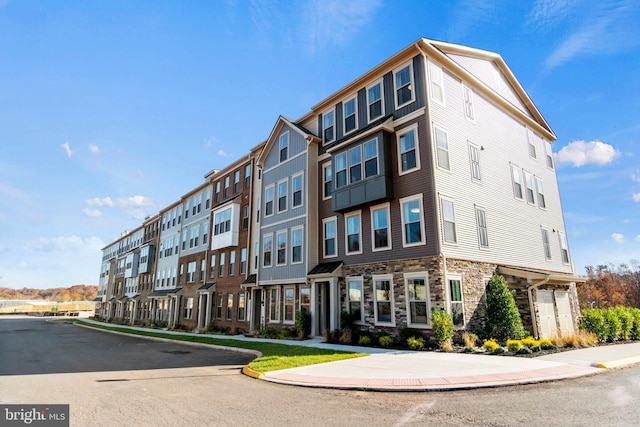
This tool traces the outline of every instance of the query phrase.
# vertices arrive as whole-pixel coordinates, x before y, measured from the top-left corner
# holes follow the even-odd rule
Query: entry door
[[[325,330],[330,330],[330,295],[329,282],[318,282],[316,287],[317,291],[316,299],[317,303],[317,307],[318,331],[320,334],[324,334]]]
[[[555,291],[555,300],[558,313],[558,318],[560,334],[563,336],[570,336],[575,334],[573,319],[569,295],[568,291]]]
[[[251,306],[252,304],[252,326],[254,331],[260,330],[262,323],[263,302],[262,299],[262,289],[254,289],[253,292]]]
[[[553,298],[553,292],[546,290],[539,290],[536,292],[537,296],[538,309],[540,320],[540,325],[539,332],[540,338],[554,338],[557,334],[557,328],[555,316],[555,312]]]

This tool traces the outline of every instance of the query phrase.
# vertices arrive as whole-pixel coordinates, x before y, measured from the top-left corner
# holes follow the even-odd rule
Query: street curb
[[[605,369],[613,369],[625,367],[636,364],[640,363],[640,356],[634,356],[625,358],[608,361],[601,362],[596,365],[598,368]]]
[[[247,376],[257,379],[263,379],[265,375],[263,374],[265,373],[258,372],[254,370],[247,365],[242,369],[242,373]]]

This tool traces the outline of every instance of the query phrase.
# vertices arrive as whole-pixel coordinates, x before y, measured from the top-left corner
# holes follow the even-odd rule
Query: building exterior
[[[345,312],[359,328],[396,333],[405,327],[430,331],[432,309],[451,312],[457,329],[482,329],[485,319],[484,303],[486,283],[495,271],[505,276],[518,304],[526,328],[539,337],[574,333],[579,313],[575,270],[570,256],[551,146],[556,136],[499,54],[422,38],[312,107],[309,112],[296,121],[280,116],[267,138],[246,156],[225,169],[205,176],[213,188],[210,246],[193,261],[183,252],[173,265],[158,257],[152,299],[157,303],[171,295],[191,298],[191,327],[201,329],[210,325],[253,330],[268,327],[292,327],[300,310],[311,313],[312,336],[339,328]],[[101,295],[106,302],[111,295],[132,298],[127,273],[120,273],[120,246],[105,247],[101,275]],[[161,284],[177,264],[199,276],[188,296],[174,283]],[[165,233],[164,221],[159,244],[176,237]],[[163,218],[176,206],[170,206],[159,214]]]

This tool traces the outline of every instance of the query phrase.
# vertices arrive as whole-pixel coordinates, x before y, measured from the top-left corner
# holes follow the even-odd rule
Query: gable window
[[[286,132],[279,137],[279,156],[280,162],[283,162],[287,160],[288,156],[289,134],[289,132]]]
[[[443,74],[441,67],[430,61],[428,62],[429,78],[430,76],[431,99],[443,105],[445,101],[444,93]]]
[[[535,141],[533,132],[529,129],[527,129],[527,133],[528,151],[529,155],[531,158],[535,159],[537,158],[536,154]]]
[[[359,146],[353,148],[349,150],[349,174],[350,184],[362,180],[362,167],[361,160],[362,162],[361,147]]]
[[[546,261],[547,260],[551,260],[552,258],[548,230],[544,228],[541,228],[543,247]]]
[[[287,240],[287,231],[281,231],[276,234],[277,240],[277,260],[276,265],[282,265],[286,264]]]
[[[331,217],[333,218],[323,219],[323,239],[324,243],[323,248],[323,255],[325,258],[329,257],[333,257],[337,255],[336,248],[336,217]]]
[[[546,158],[547,167],[551,169],[554,169],[553,156],[551,143],[545,142],[544,141]]]
[[[220,259],[218,275],[219,277],[223,277],[225,274],[225,267],[226,259],[225,261],[226,253],[220,253],[219,259]]]
[[[474,121],[473,98],[473,93],[471,89],[465,85],[462,86],[463,91],[464,103],[464,107],[465,117],[470,120]]]
[[[240,172],[239,170],[234,172],[234,193],[237,193],[239,190],[240,176]]]
[[[322,165],[323,175],[323,199],[327,199],[330,198],[333,190],[333,177],[332,166],[330,162]]]
[[[352,318],[356,322],[363,322],[362,298],[362,279],[360,278],[355,279],[349,278],[347,282],[347,286],[348,308]]]
[[[283,212],[287,210],[287,200],[288,182],[289,181],[285,180],[278,183],[278,213]]]
[[[414,126],[405,132],[398,134],[399,163],[400,174],[402,174],[420,168],[418,152],[418,145],[416,144],[417,138],[417,126]]]
[[[293,208],[302,206],[303,201],[302,201],[303,175],[301,172],[300,174],[294,175],[292,179],[292,206]]]
[[[230,179],[230,178],[228,175],[224,180],[224,196],[225,200],[229,195]]]
[[[288,322],[290,323],[294,321],[294,314],[295,292],[295,288],[291,287],[284,288],[284,322]]]
[[[521,199],[521,201],[523,197],[522,180],[520,172],[520,169],[512,165],[511,164],[512,173],[513,187],[514,195],[517,199]]]
[[[453,243],[457,242],[455,217],[454,206],[452,201],[447,199],[441,198],[441,202],[443,217],[444,227],[444,238],[445,242]]]
[[[438,167],[448,170],[450,170],[449,154],[448,139],[446,131],[434,125],[434,130],[436,142],[437,150],[437,163]]]
[[[357,128],[356,112],[357,108],[356,107],[356,96],[343,103],[344,125],[344,133],[346,134],[352,131]]]
[[[476,181],[480,181],[481,179],[479,160],[479,150],[477,146],[473,144],[469,143],[469,154],[471,170],[471,175],[472,179]]]
[[[449,279],[449,297],[450,295],[449,307],[453,318],[453,322],[455,327],[460,327],[464,326],[464,310],[462,293],[461,288],[461,281],[459,278]]]
[[[528,203],[531,204],[535,204],[535,197],[534,190],[533,177],[530,173],[526,172],[524,172],[525,181],[526,187],[526,198]]]
[[[247,164],[246,166],[245,164],[244,175],[244,186],[245,188],[249,188],[250,187],[251,169],[251,164]]]
[[[562,261],[564,263],[569,263],[570,260],[567,241],[565,233],[561,232],[559,232],[560,247],[561,251]]]
[[[389,205],[385,204],[385,206],[373,207],[371,209],[372,238],[373,246],[373,251],[387,249],[391,249],[389,210]]]
[[[398,108],[413,101],[412,68],[411,64],[403,68],[398,71],[394,72],[395,89],[396,101],[396,107]]]
[[[273,236],[271,235],[267,235],[263,237],[263,267],[271,267],[272,263],[272,242]]]
[[[404,276],[407,290],[406,290],[408,302],[408,326],[419,326],[426,327],[429,323],[429,293],[427,283],[427,273],[405,273]]]
[[[274,191],[274,185],[265,188],[265,217],[273,215],[273,211]]]
[[[402,212],[402,218],[403,246],[410,246],[424,243],[424,231],[422,201],[422,196],[417,197],[413,196],[408,198],[400,199],[400,203]]]
[[[377,175],[378,173],[378,160],[377,143],[377,139],[374,139],[363,144],[365,177],[366,178]]]
[[[538,204],[540,208],[546,208],[546,203],[544,191],[543,181],[539,178],[536,177],[536,184],[537,192]]]
[[[269,320],[273,322],[275,321],[279,321],[279,307],[280,303],[279,298],[279,288],[273,288],[269,290]]]
[[[343,152],[335,156],[336,178],[336,184],[335,188],[339,188],[347,184],[347,175],[346,168],[347,170],[346,161],[347,153]]]
[[[476,217],[478,234],[479,246],[482,248],[487,248],[489,247],[487,227],[486,220],[486,213],[484,209],[476,207]]]
[[[226,319],[231,321],[232,317],[234,299],[234,295],[232,294],[228,294],[227,297],[227,302]]]
[[[375,288],[374,292],[375,306],[375,324],[394,325],[393,285],[393,275],[383,275],[381,276],[373,276],[372,278]]]
[[[333,110],[326,112],[323,116],[323,135],[325,144],[334,140],[335,136],[334,135],[334,111]]]
[[[292,244],[291,263],[298,263],[302,262],[302,250],[303,228],[296,228],[292,229],[291,236]]]
[[[346,254],[352,254],[361,253],[361,236],[360,215],[360,211],[345,216],[346,230]]]
[[[229,269],[229,274],[230,276],[235,275],[236,254],[236,253],[235,249],[234,251],[233,249],[231,252],[230,250]]]
[[[382,116],[384,113],[382,97],[382,82],[380,81],[371,86],[367,90],[367,94],[368,110],[369,122],[370,122],[377,118]]]

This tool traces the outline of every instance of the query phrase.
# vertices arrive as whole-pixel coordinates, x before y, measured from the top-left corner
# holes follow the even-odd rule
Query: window
[[[240,262],[240,274],[245,274],[247,270],[247,248],[243,248],[241,249]]]
[[[323,199],[327,199],[331,197],[332,192],[333,188],[333,177],[332,166],[330,162],[322,165],[323,175]]]
[[[271,267],[272,263],[272,240],[273,236],[272,235],[268,235],[263,237],[263,267]]]
[[[395,89],[395,94],[396,108],[400,107],[412,101],[413,101],[412,70],[412,66],[411,64],[394,73]]]
[[[196,263],[195,261],[193,262],[189,262],[188,266],[187,277],[187,282],[190,283],[194,282],[195,280]]]
[[[333,218],[323,219],[323,238],[324,242],[323,249],[323,255],[325,258],[329,257],[333,257],[337,255],[336,248],[336,217],[331,217]]]
[[[356,104],[356,96],[343,103],[344,127],[344,133],[346,134],[354,130],[357,126],[356,111],[357,111]]]
[[[527,133],[528,151],[530,157],[534,159],[538,158],[537,157],[536,154],[535,141],[533,132],[529,129],[527,129]]]
[[[238,305],[237,320],[242,321],[246,320],[245,319],[246,314],[245,305],[245,293],[239,293],[238,296]]]
[[[272,185],[270,186],[265,188],[265,217],[273,215],[273,210],[274,190],[274,186]]]
[[[226,318],[227,320],[231,320],[232,318],[233,307],[234,299],[234,295],[232,294],[228,294],[227,297],[227,305]]]
[[[430,61],[428,63],[428,67],[430,79],[431,99],[441,104],[445,104],[444,89],[442,68]]]
[[[212,256],[211,254],[210,272],[209,276],[212,278],[215,276],[216,260],[216,256],[214,253]]]
[[[530,173],[526,172],[524,172],[525,181],[526,185],[526,198],[528,203],[531,204],[535,204],[535,197],[534,190],[533,177]]]
[[[375,289],[374,295],[375,303],[375,324],[394,325],[394,315],[393,292],[393,288],[392,275],[386,275],[382,276],[374,276],[372,277]]]
[[[182,223],[181,222],[182,214],[182,206],[179,206],[178,208],[177,219],[178,224]]]
[[[349,182],[352,183],[362,180],[362,157],[361,148],[362,147],[358,146],[353,148],[348,151],[349,155]]]
[[[204,259],[202,260],[201,261],[201,267],[200,276],[199,280],[202,282],[204,281],[206,268],[206,260]]]
[[[377,175],[378,173],[378,166],[377,139],[374,139],[363,144],[365,177],[366,178]]]
[[[471,176],[473,180],[477,181],[481,180],[480,168],[479,159],[479,150],[477,146],[473,144],[469,143],[469,153],[471,172]]]
[[[372,207],[371,210],[372,237],[373,247],[373,251],[387,249],[391,249],[389,209],[389,205],[387,204],[383,206]]]
[[[436,141],[437,151],[437,163],[438,167],[448,170],[450,170],[450,166],[448,146],[448,140],[447,133],[442,129],[436,126],[434,126],[435,137]]]
[[[223,296],[221,295],[217,295],[216,300],[216,317],[217,319],[221,319],[222,318],[223,302]]]
[[[441,202],[444,226],[444,238],[445,242],[453,243],[457,243],[456,229],[455,218],[454,205],[452,201],[447,199],[441,198]]]
[[[230,250],[229,269],[229,275],[235,275],[235,268],[236,256],[236,252],[237,251],[233,250],[231,252]]]
[[[294,314],[295,292],[295,288],[289,287],[284,289],[284,322],[293,322],[295,318]]]
[[[296,228],[292,230],[291,234],[292,238],[292,246],[291,263],[298,263],[302,262],[302,244],[303,228]]]
[[[523,197],[522,182],[520,171],[520,169],[512,165],[511,164],[513,184],[514,194],[514,196],[518,199],[522,199]]]
[[[339,188],[347,184],[347,175],[346,168],[347,170],[346,161],[347,153],[343,152],[335,156],[336,180],[336,184],[335,188]]]
[[[205,209],[209,209],[211,206],[211,189],[208,189],[206,193]],[[175,216],[174,218],[174,226],[175,224]]]
[[[187,219],[189,217],[190,207],[190,201],[187,201],[184,206],[185,206],[184,214],[184,218]]]
[[[553,156],[551,143],[545,142],[544,141],[546,158],[547,167],[551,169],[554,169]]]
[[[407,289],[408,309],[408,326],[428,326],[430,320],[429,311],[429,294],[427,282],[427,273],[405,273],[404,277]]]
[[[300,310],[309,313],[310,311],[310,288],[308,287],[300,287],[299,290],[299,298]]]
[[[400,199],[400,203],[402,211],[403,241],[403,246],[409,246],[424,243],[424,230],[422,210],[422,198],[411,197],[413,198],[408,198]]]
[[[229,194],[230,181],[230,177],[228,175],[224,180],[224,197],[225,199],[228,198]]]
[[[367,94],[368,110],[369,122],[370,122],[377,118],[382,116],[384,113],[382,95],[382,82],[380,81],[371,86],[367,90]]]
[[[289,132],[286,132],[280,136],[279,139],[279,156],[280,162],[283,162],[287,160],[288,156],[289,134]]]
[[[400,174],[416,169],[420,168],[418,153],[418,147],[416,143],[417,139],[417,126],[414,126],[403,133],[398,133],[399,165]]]
[[[247,164],[246,166],[245,164],[244,175],[244,186],[245,188],[249,188],[250,187],[251,169],[251,164]]]
[[[220,253],[219,257],[220,257],[219,269],[218,274],[219,277],[223,277],[225,273],[225,261],[226,253]]]
[[[214,235],[218,235],[226,233],[231,231],[231,222],[232,208],[229,208],[215,214],[214,217]]]
[[[472,90],[468,86],[462,85],[464,101],[464,109],[465,117],[470,120],[474,121],[473,98],[472,99],[473,94]]]
[[[352,318],[356,322],[363,322],[362,298],[362,278],[353,279],[349,278],[347,281],[347,286],[348,308]]]
[[[323,118],[323,135],[325,144],[334,140],[334,110],[324,113]]]
[[[207,223],[206,222],[203,226],[203,239],[202,244],[205,245],[207,244],[208,238],[209,228],[209,224]]]
[[[545,257],[546,260],[551,260],[552,258],[548,230],[544,228],[541,228],[543,245]]]
[[[184,308],[184,318],[187,319],[192,319],[193,307],[193,297],[188,297],[190,298],[186,298],[186,300]]]
[[[287,231],[281,231],[276,234],[277,238],[277,260],[276,265],[282,265],[286,264],[287,242]]]
[[[560,247],[561,251],[562,261],[564,263],[569,263],[570,260],[567,241],[565,233],[561,232],[559,232]]]
[[[269,321],[279,321],[279,288],[273,288],[269,290]]]
[[[360,211],[345,216],[346,230],[346,254],[352,254],[361,253],[361,239],[360,216]]]
[[[249,223],[249,205],[246,205],[242,207],[242,229],[244,230],[248,229]]]
[[[538,204],[540,208],[546,208],[546,204],[543,183],[541,179],[536,177],[536,184],[537,192]]]
[[[464,326],[464,309],[461,288],[461,279],[457,278],[449,279],[450,310],[453,318],[453,322],[455,327],[460,327]]]
[[[234,172],[234,193],[237,193],[239,190],[240,176],[240,172],[239,170]]]
[[[216,181],[215,190],[214,201],[218,203],[219,199],[221,188],[221,184],[219,180],[217,183]]]
[[[285,180],[278,183],[278,213],[283,212],[287,210],[287,200],[288,182],[289,181]]]
[[[489,247],[487,227],[486,220],[486,213],[484,209],[476,207],[476,216],[478,235],[479,244],[480,248],[487,248]]]
[[[303,178],[303,174],[302,173],[293,176],[292,181],[292,206],[293,208],[302,206],[303,201],[302,198]]]

